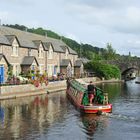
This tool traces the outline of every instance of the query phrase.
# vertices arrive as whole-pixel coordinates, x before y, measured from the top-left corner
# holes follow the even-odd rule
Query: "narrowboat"
[[[67,88],[66,92],[68,97],[73,103],[77,108],[78,110],[79,108],[80,112],[84,113],[88,113],[92,114],[99,113],[101,114],[103,112],[107,113],[111,113],[112,111],[112,103],[111,105],[108,101],[108,95],[107,93],[103,93],[103,92],[100,88],[96,87],[94,88],[96,89],[95,92],[95,96],[94,100],[92,104],[89,104],[88,93],[87,89],[87,85],[86,84],[82,84],[76,80],[72,79],[68,79],[67,82]]]

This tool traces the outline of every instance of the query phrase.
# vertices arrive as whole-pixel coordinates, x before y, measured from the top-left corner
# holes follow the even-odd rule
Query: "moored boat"
[[[140,81],[135,81],[136,84],[140,84]]]
[[[88,94],[87,90],[87,86],[85,84],[81,84],[81,83],[77,81],[72,79],[73,80],[68,80],[67,83],[67,91],[66,91],[68,96],[76,107],[79,109],[80,109],[81,112],[86,113],[100,113],[104,112],[108,113],[112,112],[112,104],[108,103],[108,97],[107,93],[102,93],[104,92],[100,89],[96,87],[95,90],[96,88],[95,92],[95,96],[94,100],[92,104],[89,104]]]

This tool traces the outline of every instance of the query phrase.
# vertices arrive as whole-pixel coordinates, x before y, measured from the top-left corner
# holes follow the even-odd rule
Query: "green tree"
[[[92,70],[96,73],[98,77],[104,77],[106,79],[116,78],[120,78],[120,73],[121,73],[118,67],[117,67],[113,65],[102,63],[98,61],[92,61],[88,62],[86,65],[85,63],[85,68],[88,69]]]
[[[112,60],[116,59],[116,52],[113,48],[111,44],[112,43],[107,43],[107,46],[104,52],[104,56],[106,60]]]

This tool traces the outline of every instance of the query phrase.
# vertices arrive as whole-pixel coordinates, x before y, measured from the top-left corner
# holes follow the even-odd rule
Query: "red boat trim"
[[[81,104],[84,93],[81,92],[76,90],[72,87],[68,88],[66,92],[68,93],[67,94],[77,108],[79,108],[82,112],[87,113],[98,113],[99,111],[108,113],[112,112],[112,104],[102,105],[104,104],[94,104],[90,106],[85,106]]]

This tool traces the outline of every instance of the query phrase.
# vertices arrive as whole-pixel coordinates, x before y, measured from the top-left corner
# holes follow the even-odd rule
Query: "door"
[[[33,65],[32,64],[31,69],[32,80],[35,80],[35,65]]]
[[[58,74],[57,73],[57,66],[54,66],[54,75]]]
[[[2,65],[0,65],[0,84],[4,83],[4,66]]]

